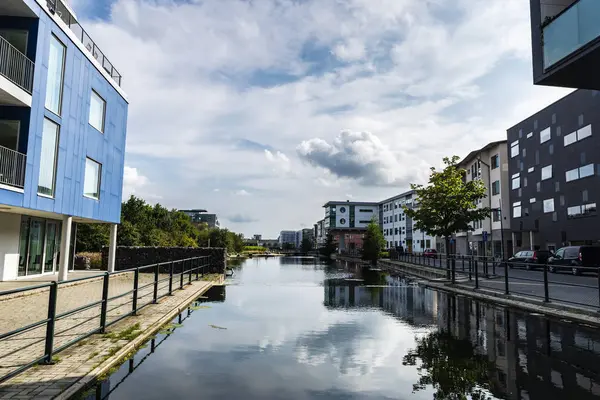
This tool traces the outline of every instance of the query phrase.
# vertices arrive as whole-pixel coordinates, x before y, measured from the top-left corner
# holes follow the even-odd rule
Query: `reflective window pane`
[[[570,134],[565,136],[564,137],[564,146],[567,146],[577,141],[577,132],[574,132]]]
[[[543,201],[543,207],[544,213],[547,213],[554,212],[554,199],[547,199]]]
[[[100,183],[101,165],[98,163],[86,157],[85,175],[84,180],[84,195],[91,198],[95,199],[99,199],[100,193]]]
[[[48,64],[48,75],[46,92],[45,107],[49,110],[58,115],[61,115],[61,110],[63,89],[64,65],[66,50],[65,46],[54,36],[51,36],[50,45]]]
[[[550,165],[543,167],[541,170],[541,180],[544,180],[552,178],[552,165]]]
[[[540,132],[540,143],[543,143],[551,139],[551,128],[549,127]]]
[[[91,97],[90,108],[89,123],[100,132],[104,132],[105,113],[106,103],[96,92],[92,91]]]
[[[566,170],[565,176],[566,174],[566,180],[567,182],[579,179],[579,169],[575,169],[567,171]]]
[[[38,194],[49,196],[54,196],[55,186],[56,169],[59,134],[59,126],[53,122],[45,118],[44,120],[41,145],[40,168],[38,187]]]
[[[591,125],[588,125],[582,128],[577,131],[577,140],[581,140],[588,137],[592,135],[592,132]]]
[[[590,164],[579,168],[579,178],[582,178],[594,175],[594,164]]]

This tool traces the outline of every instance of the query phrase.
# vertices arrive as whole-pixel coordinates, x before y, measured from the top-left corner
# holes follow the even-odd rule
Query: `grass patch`
[[[211,324],[209,326],[212,328],[222,330],[226,330],[227,328]]]
[[[201,280],[204,281],[217,281],[224,275],[216,273],[211,273],[213,274],[206,274],[201,277]]]
[[[137,323],[125,329],[120,332],[113,332],[105,334],[104,333],[104,337],[110,339],[114,342],[121,340],[125,340],[130,341],[134,339],[142,333],[141,327],[139,323]]]

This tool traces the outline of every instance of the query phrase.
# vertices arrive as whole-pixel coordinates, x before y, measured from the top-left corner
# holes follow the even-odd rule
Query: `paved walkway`
[[[48,274],[34,277],[0,282],[0,292],[15,289],[24,288],[30,286],[34,286],[58,280],[58,274]],[[68,277],[69,280],[76,279],[93,276],[102,275],[105,271],[97,270],[83,270],[79,271],[69,272]]]
[[[0,377],[5,375],[45,355],[45,346],[46,324],[39,326],[0,341]],[[42,289],[31,295],[3,300],[0,296],[0,334],[22,328],[47,318],[48,310],[49,289]],[[58,319],[55,325],[54,348],[57,349],[80,336],[99,328],[101,306],[97,305],[90,308]],[[58,286],[57,315],[101,301],[103,281],[101,277],[68,286]],[[133,273],[125,273],[109,277],[109,298],[123,294],[133,289]],[[108,302],[107,323],[113,321],[131,310],[133,295],[128,294]],[[153,284],[145,288],[138,291],[138,307],[153,300]],[[139,288],[153,281],[155,275],[141,273],[139,280]],[[168,282],[161,282],[159,286],[159,295],[168,292]],[[179,286],[174,282],[174,288]],[[167,276],[161,275],[159,279]]]
[[[0,399],[52,399],[83,378],[90,382],[95,376],[93,371],[101,370],[103,366],[121,353],[132,339],[118,340],[110,336],[97,334],[57,354],[57,363],[53,365],[41,365],[31,368],[0,385]],[[185,286],[183,290],[174,291],[172,296],[165,297],[156,304],[152,304],[140,311],[137,316],[126,318],[107,330],[117,334],[138,323],[142,339],[161,327],[162,319],[188,304],[211,287],[215,283],[204,281],[195,281],[189,286]],[[43,355],[43,336],[45,332],[44,328],[31,331],[21,337],[11,340],[9,345],[4,341],[0,342],[0,376],[23,363]],[[41,309],[47,293],[0,302],[0,327],[5,331],[37,319],[44,314],[44,310],[36,310],[36,305]],[[66,318],[57,324],[55,346],[59,346],[72,340],[75,336],[98,327],[99,319],[93,319],[76,328],[78,323],[100,312],[98,308],[85,311],[85,316],[77,315]],[[102,282],[98,281],[59,290],[59,311],[99,299],[98,290],[101,289]],[[131,289],[132,278],[128,276],[119,276],[111,279],[109,287],[112,295],[126,292]],[[130,296],[125,296],[109,305],[109,309],[116,307],[109,315],[109,320],[123,314],[118,305],[123,304],[122,310],[130,310]],[[152,285],[146,293],[140,293],[142,305],[152,294]],[[152,276],[141,278],[146,274],[140,274],[140,285],[151,280]],[[18,353],[14,352],[17,348],[21,349]],[[42,343],[37,343],[41,337]]]

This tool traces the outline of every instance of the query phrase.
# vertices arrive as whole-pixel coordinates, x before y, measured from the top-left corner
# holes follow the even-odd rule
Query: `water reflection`
[[[151,343],[98,388],[102,395],[94,398],[127,399],[197,398],[218,399],[440,399],[600,399],[600,334],[592,329],[484,304],[424,288],[406,279],[392,278],[380,272],[351,265],[326,265],[315,259],[290,258],[285,259],[249,260],[236,270],[231,287],[213,288],[207,295],[207,308],[193,312],[173,334],[157,336],[166,340],[155,346]],[[211,323],[228,329],[213,329]]]

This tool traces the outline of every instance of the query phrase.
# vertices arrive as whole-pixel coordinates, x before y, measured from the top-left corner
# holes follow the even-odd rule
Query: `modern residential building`
[[[358,250],[362,247],[362,243],[363,235],[369,223],[374,218],[378,221],[378,215],[379,208],[378,203],[372,202],[329,201],[323,206],[325,209],[325,217],[323,225],[326,233],[331,233],[338,245],[338,252]]]
[[[296,248],[300,248],[304,239],[307,238],[314,244],[314,229],[308,228],[306,228],[296,232]]]
[[[494,209],[490,216],[481,221],[475,221],[471,224],[475,231],[458,233],[455,238],[456,244],[455,253],[460,254],[471,254],[485,256],[501,257],[512,251],[512,240],[510,226],[510,218],[509,207],[510,199],[507,144],[506,139],[489,143],[480,149],[472,151],[457,165],[466,171],[465,176],[466,181],[481,180],[487,189],[487,197],[481,200],[477,206],[478,208],[487,207]]]
[[[107,57],[106,49],[100,49],[83,29],[73,11],[61,0],[5,0],[0,2],[0,281],[59,272],[59,279],[65,280],[71,264],[74,235],[74,223],[111,223],[109,270],[113,270],[117,228],[120,221],[128,106],[128,100],[121,86],[121,76]]]
[[[216,214],[208,214],[207,210],[199,209],[193,209],[189,210],[179,210],[189,216],[194,224],[207,224],[209,228],[219,228],[220,224],[218,218]]]
[[[404,209],[405,206],[411,208],[418,206],[415,192],[411,190],[387,199],[379,203],[380,223],[388,249],[402,248],[406,252],[421,252],[429,248],[440,248],[436,244],[435,238],[422,231],[415,228],[413,222],[410,217],[406,216]]]
[[[530,10],[534,84],[543,85],[600,90],[600,77],[596,72],[600,67],[600,29],[598,23],[600,19],[600,3],[596,0],[530,0]]]
[[[515,251],[522,249],[556,249],[564,245],[587,244],[600,242],[600,232],[598,228],[597,204],[600,200],[600,113],[600,96],[597,91],[579,90],[561,99],[509,129],[507,133],[509,146],[509,174],[511,178],[510,198],[512,239]]]
[[[326,242],[326,238],[327,234],[325,230],[324,224],[325,220],[323,219],[324,220],[319,220],[315,225],[315,244],[316,248],[319,248],[324,246]]]
[[[280,247],[284,248],[284,245],[291,245],[296,246],[296,231],[281,231],[278,239]]]

